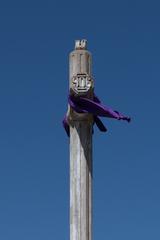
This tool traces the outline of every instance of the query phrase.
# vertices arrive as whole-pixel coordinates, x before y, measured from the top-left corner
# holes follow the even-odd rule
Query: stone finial
[[[75,50],[85,50],[87,47],[87,40],[83,39],[81,40],[76,40],[75,43]]]

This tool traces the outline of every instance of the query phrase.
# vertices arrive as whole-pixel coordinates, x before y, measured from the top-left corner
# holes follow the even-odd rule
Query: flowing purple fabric
[[[99,117],[104,117],[113,118],[119,120],[125,120],[129,122],[130,122],[131,119],[130,118],[125,116],[117,111],[113,111],[112,109],[108,107],[103,105],[97,96],[94,96],[93,100],[83,97],[79,97],[71,95],[69,95],[68,100],[69,105],[72,107],[75,112],[80,113],[89,113],[93,114],[94,121],[99,129],[100,131],[105,132],[108,130],[106,128],[100,119]],[[69,125],[66,115],[65,118],[63,120],[63,125],[66,131],[68,136],[69,136]]]

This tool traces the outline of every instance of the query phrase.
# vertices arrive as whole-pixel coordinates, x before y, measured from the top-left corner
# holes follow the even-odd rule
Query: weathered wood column
[[[70,240],[92,240],[92,128],[93,122],[92,115],[87,113],[76,113],[73,109],[69,108],[68,117],[70,124]],[[75,44],[75,50],[70,53],[70,77],[70,94],[73,94],[77,96],[84,96],[89,98],[93,98],[93,82],[91,72],[91,54],[86,49],[86,40],[77,40]]]

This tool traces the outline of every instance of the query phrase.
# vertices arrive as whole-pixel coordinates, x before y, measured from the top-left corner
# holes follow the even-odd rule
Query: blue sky
[[[132,124],[109,119],[104,120],[109,130],[107,134],[102,134],[96,129],[93,137],[94,145],[94,151],[93,228],[93,240],[143,240],[160,240],[160,151],[159,146],[160,126],[160,112],[159,108],[160,96],[159,92],[160,86],[160,16],[159,12],[160,6],[159,1],[123,1],[114,0],[110,1],[39,1],[35,0],[21,1],[0,1],[0,146],[0,240],[34,240],[69,239],[69,162],[68,139],[62,127],[61,122],[67,107],[68,79],[68,55],[74,46],[74,40],[84,38],[88,39],[88,48],[93,54],[93,76],[95,80],[95,91],[104,103],[132,117]]]

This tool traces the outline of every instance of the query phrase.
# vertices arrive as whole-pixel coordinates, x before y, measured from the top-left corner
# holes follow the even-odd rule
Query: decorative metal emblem
[[[80,73],[78,74],[72,78],[72,90],[77,94],[87,94],[92,88],[93,90],[93,81],[89,75],[82,73]]]

